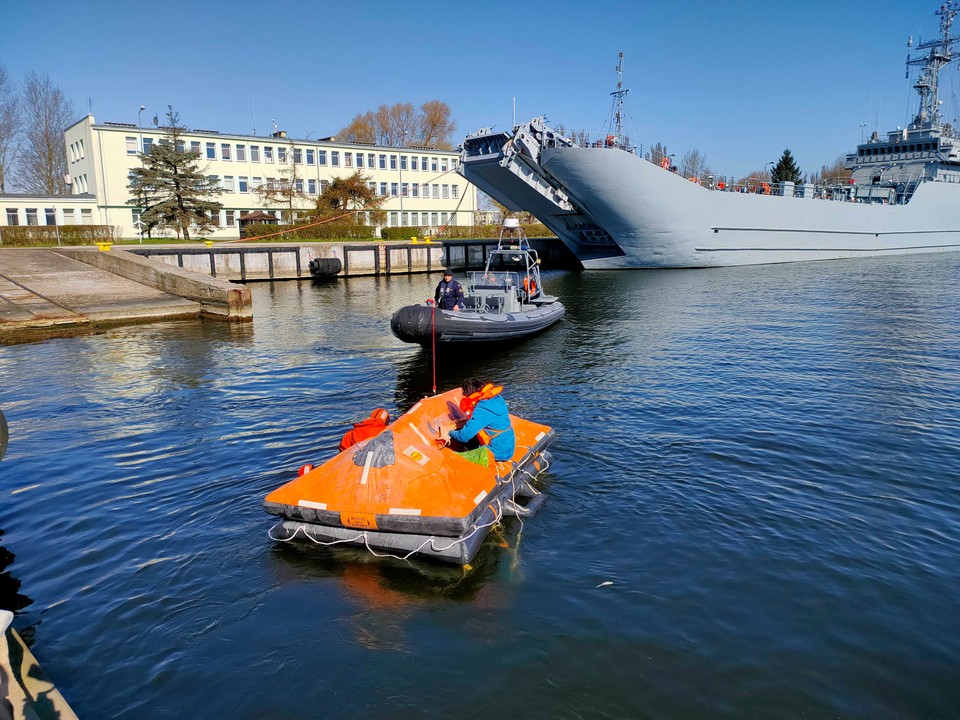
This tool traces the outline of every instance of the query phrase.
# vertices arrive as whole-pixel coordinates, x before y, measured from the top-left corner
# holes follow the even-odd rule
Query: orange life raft
[[[461,418],[461,390],[454,390],[422,400],[373,438],[360,441],[313,470],[271,492],[264,500],[265,511],[283,518],[271,531],[271,538],[286,541],[300,538],[326,545],[350,543],[404,558],[417,554],[462,564],[470,563],[490,529],[504,516],[530,516],[538,510],[545,498],[531,483],[551,462],[546,449],[555,436],[552,428],[511,415],[511,421],[517,437],[517,450],[509,462],[490,462],[487,468],[467,460],[448,447],[440,449],[435,442],[441,423]]]

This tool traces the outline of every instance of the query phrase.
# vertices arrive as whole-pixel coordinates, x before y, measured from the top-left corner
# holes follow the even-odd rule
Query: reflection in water
[[[35,628],[37,653],[82,718],[189,718],[200,706],[209,718],[332,716],[425,717],[495,716],[648,718],[953,717],[960,702],[956,671],[960,648],[960,542],[960,369],[960,254],[706,271],[553,273],[546,281],[569,310],[561,324],[511,347],[453,349],[437,356],[438,390],[454,388],[469,374],[502,383],[512,412],[548,423],[558,431],[543,512],[522,526],[512,518],[486,541],[470,572],[431,563],[372,559],[361,550],[272,543],[261,500],[306,462],[317,464],[334,454],[345,428],[377,406],[404,412],[432,388],[430,353],[395,340],[388,328],[394,309],[430,297],[438,277],[420,276],[251,285],[256,318],[252,326],[187,321],[112,329],[101,334],[0,349],[0,405],[17,431],[0,468],[0,525],[30,599],[13,583],[8,594]]]
[[[30,598],[20,592],[21,586],[20,580],[14,577],[9,568],[14,563],[15,557],[13,553],[4,546],[0,544],[0,609],[9,610],[16,613],[30,606],[32,602]],[[3,538],[3,531],[0,531],[0,538]]]

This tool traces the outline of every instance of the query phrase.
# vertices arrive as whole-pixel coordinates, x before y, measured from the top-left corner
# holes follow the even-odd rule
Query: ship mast
[[[960,4],[955,0],[948,0],[935,14],[941,18],[940,27],[940,37],[935,40],[917,44],[916,51],[930,50],[928,54],[912,57],[908,50],[907,65],[907,76],[912,65],[922,66],[915,87],[920,96],[920,108],[913,122],[913,129],[924,129],[941,126],[938,92],[939,71],[954,59],[953,48],[960,40],[960,36],[950,37],[951,27],[960,8]],[[908,48],[912,48],[912,37],[908,41]]]
[[[617,139],[622,142],[623,138],[623,99],[630,89],[623,90],[622,86],[623,72],[623,51],[618,52],[618,63],[614,70],[618,76],[617,90],[611,93],[616,99],[615,125]]]

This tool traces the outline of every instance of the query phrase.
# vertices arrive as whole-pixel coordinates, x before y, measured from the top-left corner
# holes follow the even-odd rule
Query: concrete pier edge
[[[95,248],[53,248],[53,252],[150,287],[200,303],[203,316],[243,322],[253,320],[250,290],[245,286],[165,264],[157,263],[132,253],[126,252],[115,247],[106,253]]]

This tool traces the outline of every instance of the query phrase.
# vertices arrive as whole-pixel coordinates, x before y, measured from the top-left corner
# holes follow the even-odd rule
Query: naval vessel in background
[[[908,46],[907,68],[920,67],[914,87],[919,95],[919,110],[908,127],[872,137],[847,156],[845,165],[853,176],[833,184],[762,184],[753,190],[673,170],[670,160],[632,144],[622,131],[622,52],[618,72],[616,124],[612,133],[593,142],[568,138],[551,129],[542,116],[515,127],[511,133],[484,129],[464,138],[459,171],[465,178],[510,209],[531,212],[569,247],[586,269],[707,267],[787,262],[955,250],[960,249],[960,140],[954,128],[942,121],[938,91],[940,72],[956,59],[953,52],[960,38],[950,32],[960,4],[952,0],[939,8],[940,34],[935,40]]]

